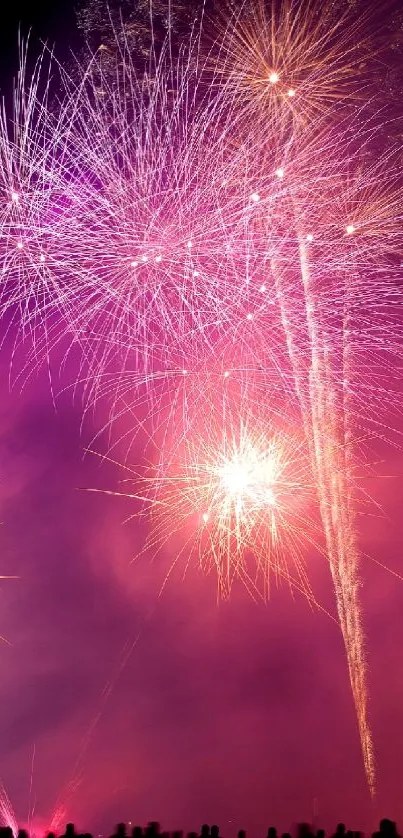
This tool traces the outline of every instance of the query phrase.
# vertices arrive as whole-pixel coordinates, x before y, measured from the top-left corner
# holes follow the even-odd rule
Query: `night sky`
[[[61,59],[67,59],[71,49],[76,49],[79,44],[75,22],[74,4],[71,0],[58,2],[50,0],[40,0],[39,3],[17,0],[15,2],[7,4],[7,8],[2,9],[2,23],[0,33],[0,84],[2,89],[7,89],[10,79],[18,67],[18,31],[26,38],[29,33],[33,44],[37,45],[41,42],[46,43],[50,48],[55,47],[57,56]]]
[[[239,586],[230,601],[217,604],[216,583],[191,567],[183,579],[182,567],[174,573],[160,598],[159,593],[169,562],[169,555],[132,561],[143,544],[145,534],[135,522],[123,523],[132,510],[130,501],[84,491],[86,487],[118,488],[116,468],[84,452],[102,423],[101,415],[81,425],[82,412],[68,391],[53,404],[46,369],[22,386],[9,387],[9,352],[3,351],[0,385],[0,573],[20,576],[1,584],[0,632],[10,644],[0,644],[0,774],[21,823],[28,819],[31,767],[33,763],[32,795],[38,829],[47,826],[59,796],[68,817],[84,828],[103,833],[119,820],[141,823],[156,818],[167,828],[198,829],[203,821],[218,823],[225,837],[241,827],[258,837],[272,821],[281,829],[289,829],[294,821],[313,819],[330,830],[341,818],[352,828],[372,829],[382,815],[403,823],[403,684],[402,665],[403,623],[403,583],[367,557],[362,562],[362,597],[369,662],[370,708],[378,766],[378,798],[372,804],[366,785],[342,639],[336,624],[297,595],[293,602],[288,589],[274,589],[268,606],[255,604]],[[18,20],[38,38],[60,43],[57,54],[64,58],[77,43],[72,4],[49,2],[36,7],[16,3],[1,32],[1,79],[6,89],[15,62]],[[403,538],[400,478],[385,477],[372,480],[370,492],[383,509],[361,519],[362,551],[399,573]],[[318,600],[334,613],[330,576],[324,559],[306,560]],[[385,447],[378,471],[386,475],[403,473],[402,454]],[[91,723],[102,710],[86,750],[81,751]],[[101,697],[105,685],[112,678],[113,688],[106,702]],[[77,782],[73,794],[65,790],[72,776]],[[126,662],[123,650],[136,643]]]

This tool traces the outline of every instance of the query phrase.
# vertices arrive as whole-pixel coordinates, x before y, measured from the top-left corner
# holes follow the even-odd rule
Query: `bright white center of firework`
[[[296,92],[295,89],[291,88],[287,91],[287,93],[288,97],[292,98],[294,97]]]
[[[280,179],[282,179],[284,176],[284,168],[279,167],[275,172],[276,176]]]
[[[251,195],[251,201],[255,203],[257,203],[260,201],[260,197],[258,193],[257,192],[253,192]]]
[[[269,82],[272,84],[276,84],[279,80],[279,76],[277,72],[273,71],[269,76]]]
[[[257,452],[251,451],[243,454],[236,454],[230,459],[225,461],[218,470],[218,474],[224,494],[231,499],[238,508],[242,505],[249,504],[262,507],[275,505],[275,496],[273,490],[273,486],[275,482],[275,460],[269,457],[262,459]]]
[[[309,233],[308,233],[306,237],[306,239],[308,242],[312,242],[313,240],[313,234]]]
[[[346,233],[349,235],[353,234],[355,232],[355,228],[353,224],[348,224],[346,228]]]
[[[19,198],[19,194],[17,192],[13,191],[11,194],[11,198],[13,202],[18,202]]]

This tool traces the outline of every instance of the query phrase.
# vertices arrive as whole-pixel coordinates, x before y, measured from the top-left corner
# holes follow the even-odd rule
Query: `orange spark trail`
[[[375,770],[372,738],[368,720],[368,695],[366,679],[366,666],[358,589],[359,585],[358,574],[359,557],[356,543],[353,506],[351,500],[351,455],[345,455],[346,445],[352,444],[348,434],[348,403],[344,397],[344,408],[341,419],[337,407],[337,394],[331,354],[320,334],[320,325],[311,284],[307,246],[299,235],[299,250],[302,282],[305,296],[306,312],[311,349],[310,391],[312,424],[315,450],[315,465],[318,481],[321,513],[325,531],[331,572],[334,585],[338,613],[346,651],[350,680],[355,704],[362,751],[367,779],[371,794],[375,794]],[[349,361],[348,335],[344,334],[344,362]]]

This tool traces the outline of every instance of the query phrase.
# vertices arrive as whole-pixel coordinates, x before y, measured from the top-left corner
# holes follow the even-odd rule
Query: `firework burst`
[[[223,385],[221,399],[216,381],[214,399],[208,399],[209,387],[205,387],[194,408],[184,412],[182,399],[174,412],[170,410],[169,432],[165,421],[159,433],[147,445],[160,452],[159,461],[154,465],[135,470],[126,464],[122,490],[110,493],[127,495],[137,502],[137,514],[152,519],[151,533],[144,550],[154,554],[167,551],[176,555],[166,578],[181,559],[186,566],[195,561],[207,572],[215,568],[220,596],[229,596],[234,580],[241,580],[254,597],[268,598],[271,578],[287,580],[291,590],[302,591],[312,603],[315,599],[305,567],[304,556],[308,548],[323,552],[320,524],[315,515],[317,497],[304,438],[282,413],[282,424],[268,418],[268,410],[251,412],[250,398],[246,404],[236,387],[238,399]]]

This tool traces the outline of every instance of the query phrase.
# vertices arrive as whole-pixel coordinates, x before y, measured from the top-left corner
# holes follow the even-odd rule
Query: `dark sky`
[[[45,372],[20,391],[9,392],[6,357],[1,368],[0,393],[0,572],[19,575],[19,579],[1,584],[0,631],[12,645],[0,644],[0,773],[21,822],[27,818],[32,760],[34,753],[32,794],[38,827],[47,826],[60,794],[67,816],[87,828],[102,832],[119,819],[144,822],[155,817],[167,828],[197,829],[202,821],[219,822],[224,837],[243,827],[256,837],[272,822],[287,830],[295,820],[311,820],[315,808],[321,824],[330,828],[342,817],[353,828],[371,829],[380,816],[388,815],[403,823],[403,679],[401,651],[403,642],[403,583],[367,558],[362,561],[362,592],[370,667],[371,712],[379,773],[379,795],[372,804],[366,787],[342,641],[335,623],[299,598],[292,602],[288,589],[275,590],[267,606],[255,604],[238,588],[230,602],[217,604],[215,583],[192,567],[184,579],[179,568],[161,598],[157,598],[169,558],[131,563],[145,536],[135,523],[121,524],[132,509],[129,501],[78,491],[78,487],[117,486],[116,468],[83,454],[98,425],[80,427],[81,414],[68,393],[53,406]],[[63,58],[77,44],[72,3],[54,1],[40,4],[11,3],[0,32],[0,77],[6,85],[16,56],[18,21],[37,38],[57,43],[57,54]],[[401,484],[393,477],[372,481],[371,494],[382,503],[383,512],[362,522],[362,549],[399,573],[402,547]],[[326,562],[312,556],[309,571],[320,600],[332,610],[332,592]],[[118,678],[122,649],[141,632],[136,646]],[[402,471],[396,452],[386,452],[385,473]],[[100,708],[102,713],[84,752],[81,747]],[[102,690],[110,677],[114,688],[103,705]],[[72,794],[65,787],[72,779],[76,780]]]
[[[2,24],[0,30],[0,86],[7,86],[10,77],[18,67],[18,33],[19,29],[25,38],[30,31],[34,45],[44,41],[51,47],[55,46],[57,56],[61,59],[68,57],[70,48],[76,49],[78,43],[74,9],[76,4],[71,0],[40,0],[39,2],[17,0],[3,5],[2,12]]]

